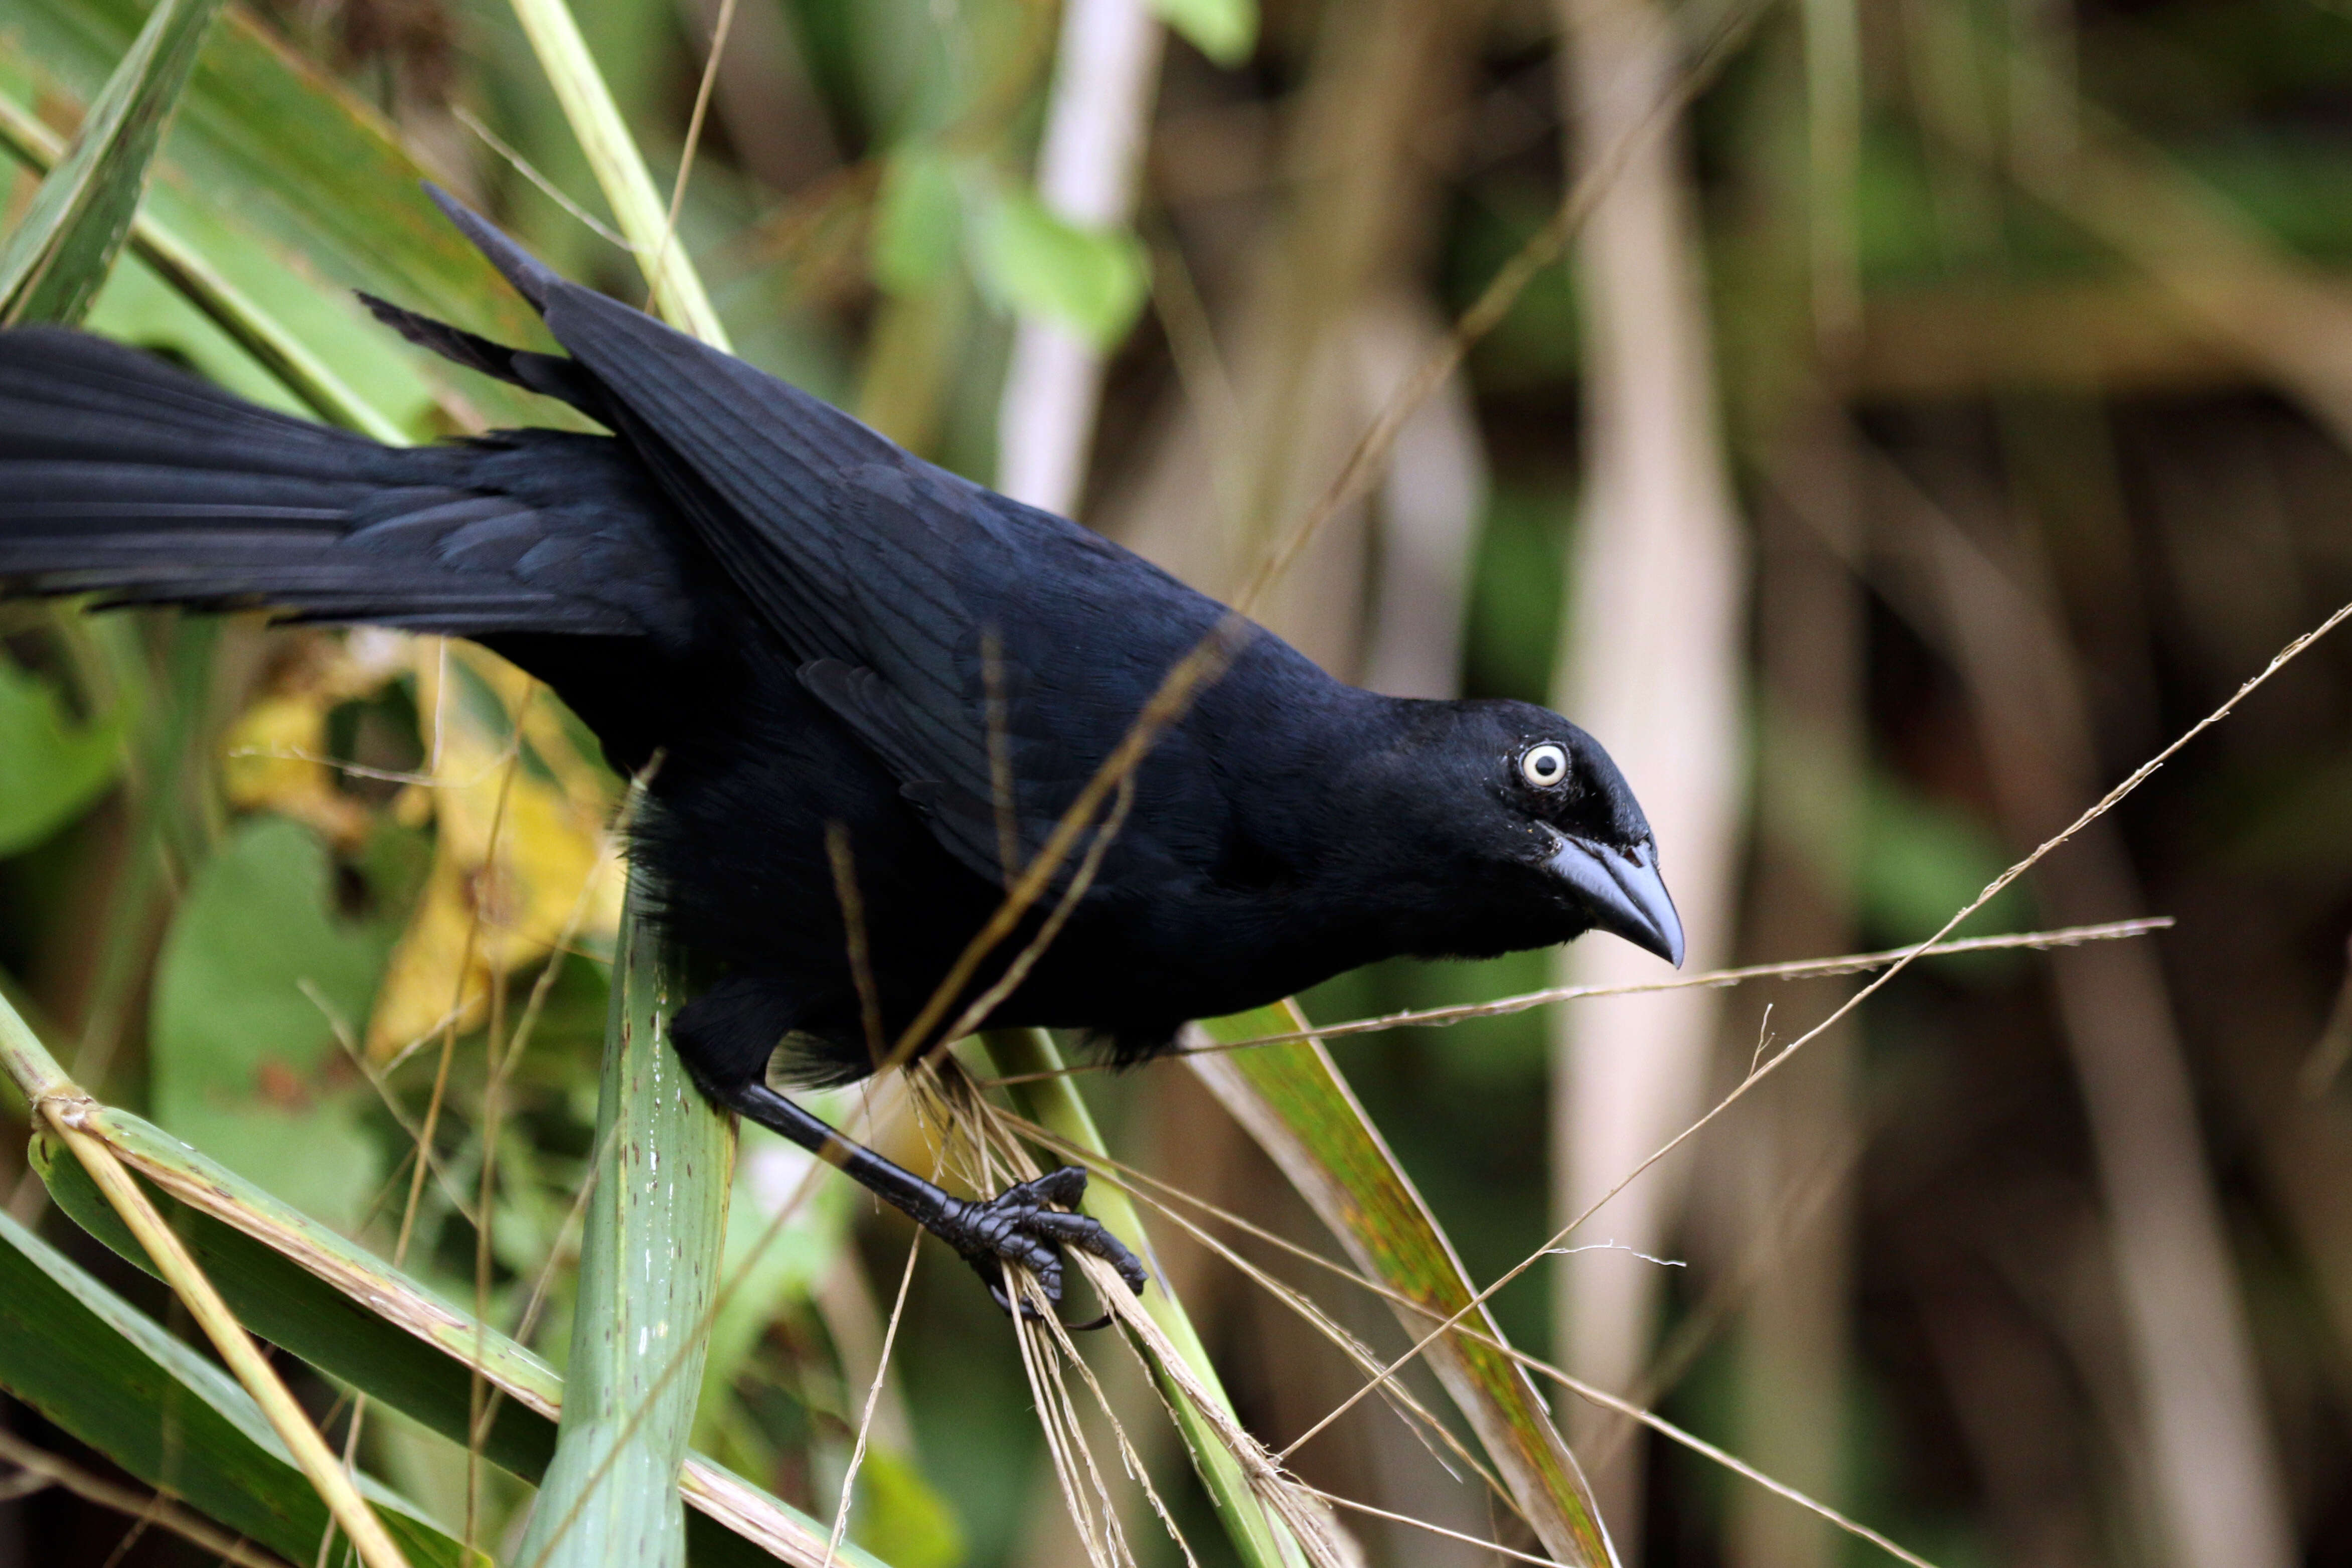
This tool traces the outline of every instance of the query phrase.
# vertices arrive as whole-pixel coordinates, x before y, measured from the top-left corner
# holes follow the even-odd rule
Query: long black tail
[[[173,603],[205,608],[268,607],[293,620],[362,622],[477,637],[520,633],[683,642],[689,611],[657,500],[636,465],[608,438],[533,429],[434,447],[399,448],[257,407],[132,350],[75,331],[38,328],[0,331],[0,592],[98,595],[104,605]]]

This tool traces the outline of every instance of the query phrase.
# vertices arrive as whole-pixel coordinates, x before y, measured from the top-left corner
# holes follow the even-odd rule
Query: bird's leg
[[[984,1200],[960,1199],[841,1133],[763,1082],[739,1086],[714,1099],[828,1161],[944,1241],[977,1270],[999,1305],[1010,1310],[1002,1262],[1018,1263],[1034,1274],[1048,1300],[1059,1302],[1063,1290],[1062,1246],[1091,1253],[1111,1264],[1132,1289],[1140,1295],[1149,1276],[1134,1255],[1097,1220],[1055,1207],[1075,1208],[1083,1194],[1088,1173],[1068,1164]]]
[[[835,1165],[945,1242],[976,1269],[1001,1307],[1012,1311],[1002,1264],[1014,1262],[1034,1273],[1049,1301],[1059,1302],[1063,1289],[1062,1247],[1075,1247],[1108,1261],[1139,1295],[1149,1277],[1135,1256],[1097,1220],[1073,1212],[1087,1182],[1083,1167],[1065,1166],[983,1200],[960,1199],[843,1134],[764,1082],[764,1069],[772,1044],[787,1031],[775,999],[752,996],[739,983],[724,982],[677,1016],[672,1036],[685,1066],[711,1101],[767,1127]]]

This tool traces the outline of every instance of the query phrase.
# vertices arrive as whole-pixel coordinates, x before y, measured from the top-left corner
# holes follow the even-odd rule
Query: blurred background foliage
[[[1673,165],[1692,214],[1741,537],[1743,816],[1725,959],[1776,959],[1916,941],[2061,822],[2352,592],[2352,9],[2328,0],[1689,0],[1656,14],[1705,83]],[[1697,1142],[1655,1245],[1672,1249],[1633,1396],[1952,1567],[2188,1563],[2179,1466],[2253,1478],[2238,1501],[2284,1533],[2244,1563],[2352,1563],[2352,646],[2326,645],[2120,808],[2095,889],[2053,869],[2004,894],[1970,932],[2155,910],[2178,918],[2143,984],[2006,954],[1926,964],[1871,1002],[1819,1085],[1756,1098]],[[1103,356],[1101,412],[1069,508],[1216,592],[1327,483],[1355,436],[1559,203],[1570,174],[1559,38],[1583,0],[1166,0],[1133,221],[1074,220],[1034,176],[1063,34],[1050,0],[737,0],[678,224],[740,353],[976,479],[997,476],[1016,332],[1040,324]],[[134,1109],[446,1292],[474,1300],[487,1041],[517,1049],[499,1138],[490,1318],[559,1359],[620,891],[607,832],[621,790],[576,722],[508,667],[457,643],[0,603],[0,984],[94,1093]],[[354,307],[355,286],[513,340],[545,339],[415,191],[424,171],[492,211],[564,271],[641,301],[644,288],[510,12],[492,0],[257,0],[223,13],[165,143],[144,211],[336,384],[292,380],[169,283],[152,235],[119,264],[87,321],[268,404],[421,440],[562,412],[412,354]],[[1593,369],[1579,270],[1547,265],[1405,434],[1372,497],[1331,520],[1265,614],[1339,672],[1400,689],[1549,700],[1570,647]],[[897,1568],[1076,1563],[1016,1352],[961,1268],[919,1269],[860,1478],[854,1538]],[[822,1518],[837,1498],[908,1233],[896,1216],[825,1183],[716,1325],[696,1446]],[[1541,1012],[1352,1040],[1342,1065],[1479,1281],[1517,1263],[1562,1220],[1559,1048]],[[2084,1039],[2153,984],[2193,1098],[2192,1144],[2252,1366],[2257,1427],[2186,1426],[2152,1373],[2113,1152],[2132,1132],[2084,1100]],[[1693,1456],[1601,1431],[1629,1563],[1806,1568],[1870,1552]],[[1123,1155],[1278,1234],[1328,1250],[1312,1214],[1189,1075],[1168,1066],[1086,1086]],[[0,0],[0,138],[17,153],[9,222],[139,26],[137,0]],[[1173,1234],[1160,1247],[1250,1425],[1280,1447],[1355,1386],[1342,1357]],[[576,7],[591,47],[664,184],[682,158],[719,0],[597,0]],[[1318,1486],[1523,1545],[1368,1403],[1295,1460]],[[208,1560],[54,1489],[0,1503],[0,1564]],[[1549,984],[1549,957],[1380,966],[1306,999],[1318,1021],[1492,997]],[[1732,995],[1704,1078],[1720,1089],[1845,994],[1833,981]],[[366,1438],[378,1470],[446,1523],[467,1510],[463,1450],[381,1413]],[[162,1293],[52,1216],[22,1159],[25,1106],[0,1087],[0,1195],[134,1301]],[[1140,1381],[1105,1372],[1203,1563],[1226,1551]],[[747,1129],[729,1237],[734,1262],[800,1185],[806,1156]],[[1515,1343],[1566,1346],[1552,1277],[1538,1269],[1493,1303]],[[1359,1520],[1374,1563],[1486,1563],[1492,1554]],[[409,1221],[417,1121],[449,1041],[448,1105]],[[1376,1347],[1407,1342],[1369,1300],[1333,1310]],[[0,1405],[10,1431],[77,1452],[22,1405]],[[1176,1561],[1125,1493],[1139,1549]]]

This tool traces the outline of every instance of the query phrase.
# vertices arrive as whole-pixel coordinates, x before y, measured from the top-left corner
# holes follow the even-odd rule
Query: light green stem
[[[633,883],[616,963],[598,1116],[597,1147],[609,1151],[585,1219],[575,1315],[557,1446],[517,1561],[528,1568],[598,1568],[610,1563],[684,1568],[686,1536],[677,1488],[707,1348],[703,1327],[718,1286],[733,1144],[732,1124],[691,1085],[667,1040],[670,994],[658,947],[638,912],[641,890]]]
[[[513,7],[614,214],[650,283],[658,313],[674,325],[722,350],[730,347],[723,326],[668,219],[668,206],[655,185],[625,123],[564,0],[512,0]]]

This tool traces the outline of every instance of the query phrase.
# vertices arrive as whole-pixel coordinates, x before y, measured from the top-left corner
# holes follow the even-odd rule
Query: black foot
[[[1084,1193],[1088,1173],[1079,1166],[1064,1166],[1031,1182],[1012,1186],[986,1202],[950,1199],[947,1210],[927,1226],[955,1249],[981,1276],[999,1307],[1011,1313],[1003,1266],[1007,1261],[1025,1267],[1036,1277],[1048,1301],[1058,1304],[1063,1295],[1062,1246],[1076,1247],[1110,1263],[1134,1292],[1140,1295],[1150,1276],[1133,1254],[1095,1219],[1050,1206],[1075,1208]],[[1108,1318],[1082,1326],[1099,1327]]]

